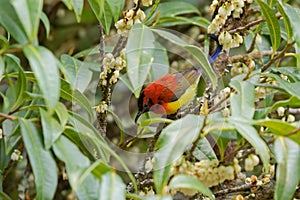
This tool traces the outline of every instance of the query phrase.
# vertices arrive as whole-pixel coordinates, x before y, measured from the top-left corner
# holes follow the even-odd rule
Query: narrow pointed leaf
[[[279,0],[277,0],[277,3],[278,9],[282,16],[284,21],[286,31],[287,35],[287,41],[288,41],[292,38],[293,34],[293,30],[292,28],[290,19],[287,14],[283,6],[281,1]]]
[[[300,130],[295,126],[291,124],[280,120],[272,119],[268,119],[266,120],[261,120],[255,123],[257,125],[263,126],[269,128],[270,131],[275,135],[281,136],[285,136],[292,140],[300,145]],[[289,134],[294,132],[294,134],[290,135]]]
[[[99,184],[96,178],[91,174],[84,179],[84,181],[80,181],[79,185],[79,178],[85,169],[89,167],[90,163],[89,159],[84,155],[80,151],[77,146],[65,137],[61,136],[53,145],[53,149],[57,157],[66,164],[66,169],[68,176],[69,182],[71,186],[77,193],[79,199],[96,199],[98,195]]]
[[[280,44],[281,39],[281,35],[280,26],[278,20],[275,15],[275,14],[271,8],[265,3],[261,0],[257,0],[257,1],[266,20],[270,34],[273,50],[274,53],[278,48]]]
[[[41,90],[44,98],[49,109],[53,109],[56,105],[59,99],[60,81],[59,73],[58,68],[58,62],[55,56],[49,50],[45,48],[40,46],[35,46],[29,45],[24,47],[24,51],[25,55],[29,61],[31,68],[33,71],[38,82],[39,87]]]
[[[116,199],[120,200],[124,199],[125,200],[125,185],[122,180],[116,173],[112,172],[107,172],[100,178],[102,179],[100,189],[100,194],[99,199],[104,200],[111,200]]]
[[[187,116],[174,122],[165,128],[162,132],[156,144],[157,150],[154,155],[155,161],[154,170],[155,168],[154,175],[154,183],[158,194],[162,194],[164,186],[166,185],[169,179],[170,168],[171,164],[175,161],[183,154],[186,149],[188,145],[190,145],[193,141],[198,135],[203,122],[203,117],[194,115],[187,115]]]
[[[133,92],[137,98],[140,91],[147,77],[147,75],[154,60],[153,55],[155,48],[154,44],[155,40],[154,36],[151,30],[146,26],[142,24],[137,24],[132,27],[129,33],[128,41],[126,47],[127,71],[128,77],[133,89],[132,93]]]
[[[41,13],[42,13],[43,1],[41,0],[12,0],[11,3],[13,6],[24,29],[26,33],[27,37],[31,42],[35,40],[37,36]]]
[[[293,199],[293,195],[300,181],[300,146],[291,140],[287,138],[279,137],[275,142],[275,146],[274,150],[277,162],[276,173],[275,200],[280,200]]]
[[[30,163],[34,174],[37,194],[36,199],[42,199],[49,200],[53,199],[56,190],[57,184],[57,169],[55,161],[50,151],[44,149],[42,142],[41,134],[37,130],[33,123],[28,121],[24,119],[20,119],[19,121],[21,128],[22,137],[27,151],[29,156]]]
[[[232,93],[230,97],[231,109],[232,116],[233,116],[237,117],[242,116],[245,118],[252,119],[255,111],[254,104],[254,85],[248,82],[244,81],[233,81],[235,82],[231,82],[231,87],[232,86],[237,90],[237,94]]]
[[[169,184],[169,187],[172,188],[183,188],[196,190],[196,191],[201,193],[209,197],[209,199],[215,199],[214,195],[213,194],[205,184],[204,184],[194,177],[182,174],[179,174],[172,178]]]
[[[60,136],[64,129],[64,126],[61,126],[60,124],[48,110],[48,112],[45,110],[41,108],[39,109],[41,116],[41,120],[43,133],[44,139],[44,145],[46,149],[49,149],[58,137]]]
[[[21,44],[25,44],[27,43],[29,38],[28,37],[24,28],[14,8],[7,0],[0,0],[0,14],[1,12],[0,19],[0,23],[12,36],[17,42]]]
[[[269,151],[268,147],[264,141],[259,135],[254,127],[250,125],[246,124],[232,118],[232,119],[229,120],[231,124],[233,124],[242,137],[244,138],[254,147],[256,152],[260,157],[263,163],[265,169],[267,170],[269,167],[270,158]]]

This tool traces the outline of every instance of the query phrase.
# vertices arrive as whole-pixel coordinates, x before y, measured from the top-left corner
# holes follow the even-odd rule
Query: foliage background
[[[300,30],[296,23],[300,20],[299,1],[254,1],[254,8],[258,10],[247,22],[266,19],[241,32],[244,38],[243,44],[218,60],[213,71],[206,58],[213,48],[206,31],[213,17],[207,8],[211,2],[193,0],[176,2],[172,1],[155,1],[151,7],[139,6],[146,12],[146,20],[132,27],[128,37],[118,35],[113,24],[123,17],[122,12],[136,6],[130,1],[108,0],[65,0],[61,1],[43,0],[0,0],[0,92],[1,96],[0,119],[0,199],[123,199],[127,198],[146,199],[189,198],[190,191],[196,191],[190,198],[238,198],[241,193],[245,198],[263,199],[259,194],[266,193],[268,198],[285,199],[299,198],[300,162],[300,110],[300,55]],[[191,69],[191,64],[180,57],[178,49],[186,51],[193,60],[192,65],[201,65],[206,78],[198,92],[204,96],[201,112],[175,120],[163,130],[157,141],[156,149],[166,149],[154,153],[155,162],[145,161],[147,170],[137,173],[144,158],[140,160],[126,159],[130,153],[141,152],[147,157],[147,150],[155,145],[152,139],[156,133],[156,123],[172,121],[153,116],[144,116],[137,127],[132,120],[137,110],[136,100],[142,85],[168,72],[170,66],[174,70]],[[202,160],[218,160],[218,166],[233,166],[233,158],[238,158],[244,176],[256,175],[258,181],[252,181],[250,186],[244,183],[246,177],[240,181],[236,173],[234,179],[209,188],[195,176],[188,174],[190,167],[184,168],[183,173],[175,173],[169,164],[181,166],[186,165],[193,167]],[[121,77],[116,86],[97,87],[99,75],[103,70],[103,56],[108,52],[113,52],[115,57],[119,56],[126,44],[126,67],[121,73],[127,75]],[[253,152],[259,156],[259,164],[252,170],[246,171],[243,163]],[[246,71],[240,70],[234,74],[232,70],[249,66],[249,60],[255,61],[255,68]],[[99,112],[102,101],[108,104],[112,94],[112,106],[103,113]],[[211,147],[206,139],[207,134],[214,137],[218,148]],[[127,97],[125,106],[128,113],[119,113],[113,106],[125,108],[123,95]],[[118,144],[129,153],[123,155],[113,144]],[[183,163],[172,163],[184,154]],[[159,27],[178,32],[165,32],[154,28]],[[166,40],[160,44],[155,43],[158,38]],[[253,42],[258,36],[261,40],[261,44]],[[190,157],[190,148],[194,149],[194,157]],[[213,104],[216,98],[221,98],[220,103]],[[150,55],[141,53],[150,48]],[[276,164],[275,174],[269,171]],[[224,97],[225,87],[231,87]],[[143,133],[143,137],[132,137],[139,133]],[[277,21],[276,14],[283,16]],[[121,81],[127,83],[118,87]],[[154,64],[149,64],[154,56]],[[270,175],[267,182],[265,174]],[[236,69],[235,63],[241,64]]]

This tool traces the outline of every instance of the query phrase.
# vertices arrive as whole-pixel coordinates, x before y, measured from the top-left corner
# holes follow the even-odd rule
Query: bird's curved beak
[[[145,112],[142,110],[140,112],[139,110],[135,118],[135,123],[137,123],[138,118]]]

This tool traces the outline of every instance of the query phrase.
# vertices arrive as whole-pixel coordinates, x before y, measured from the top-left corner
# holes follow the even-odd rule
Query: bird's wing
[[[178,72],[166,75],[159,79],[155,81],[155,84],[162,85],[164,86],[160,93],[160,98],[163,102],[165,100],[168,102],[172,102],[178,100],[186,91],[190,86],[195,84],[199,78],[201,73],[200,71],[196,70],[187,70],[189,71]],[[172,94],[171,98],[170,94]]]

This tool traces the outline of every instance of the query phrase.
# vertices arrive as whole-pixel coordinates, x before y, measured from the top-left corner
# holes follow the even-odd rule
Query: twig
[[[256,43],[256,40],[258,33],[255,33],[255,35],[249,48],[246,53],[249,53],[253,51]]]
[[[245,25],[246,26],[239,27],[235,29],[234,29],[227,31],[231,34],[238,32],[243,32],[241,31],[247,30],[251,27],[259,24],[266,21],[266,19],[259,19],[254,21],[253,21]],[[282,17],[280,16],[282,15],[278,14],[276,16],[278,19]]]
[[[254,52],[245,54],[235,55],[229,58],[229,62],[231,63],[247,61],[247,60],[260,59],[265,56],[269,56],[273,54],[273,51],[271,50],[267,50],[269,51]],[[275,56],[276,55],[280,52],[275,52]]]
[[[206,134],[202,134],[204,129],[206,125],[207,118],[209,111],[207,108],[208,107],[207,102],[207,101],[206,99],[204,103],[203,107],[204,105],[204,110],[207,110],[203,112],[205,113],[204,114],[203,123],[200,129],[199,134],[197,138],[193,143],[188,156],[187,155],[187,159],[192,158],[194,150],[195,150],[200,140],[205,137]]]
[[[208,110],[208,113],[210,113],[214,111],[214,110],[218,108],[218,106],[219,106],[224,102],[230,97],[231,92],[227,94],[226,95],[226,96],[213,106]]]
[[[124,36],[120,36],[120,37],[117,42],[117,43],[112,52],[112,53],[114,56],[115,57],[119,56],[121,51],[125,46],[127,42],[127,40],[128,38]]]
[[[3,114],[5,113],[0,113],[0,117],[2,117],[13,121],[18,119],[17,118],[17,117],[11,115]]]
[[[300,131],[300,128],[296,128],[298,129],[295,129],[292,131],[284,135],[286,137],[293,136],[291,135],[297,134],[298,131]]]
[[[125,141],[119,145],[122,149],[123,148],[127,147],[128,144],[134,141],[140,137],[138,136],[141,136],[143,132],[144,128],[142,128],[137,135],[129,138]]]
[[[101,63],[104,58],[105,56],[105,49],[104,51],[105,47],[105,42],[104,44],[105,37],[102,24],[100,22],[99,26],[100,36],[100,45],[99,49],[100,55],[100,61]],[[99,70],[103,71],[103,65],[101,65],[100,67],[101,69]]]
[[[292,42],[286,45],[284,49],[275,56],[270,60],[269,61],[269,62],[264,65],[261,70],[263,72],[267,70],[274,62],[284,56],[284,55],[295,43],[295,41]]]
[[[235,192],[248,190],[252,188],[250,187],[254,186],[250,184],[248,185],[249,184],[246,184],[242,185],[234,187],[221,190],[214,193],[215,196],[225,195],[226,194]]]

